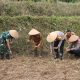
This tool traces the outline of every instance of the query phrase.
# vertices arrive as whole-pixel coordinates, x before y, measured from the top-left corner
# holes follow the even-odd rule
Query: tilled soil
[[[18,56],[14,58],[9,60],[0,60],[0,80],[80,80],[80,59],[63,59],[62,61],[58,59],[59,60],[52,59],[54,58],[50,56],[48,57],[32,57],[22,56]]]

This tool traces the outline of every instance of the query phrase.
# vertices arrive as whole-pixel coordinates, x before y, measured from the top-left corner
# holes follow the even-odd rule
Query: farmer
[[[10,54],[12,54],[11,47],[12,42],[13,44],[13,39],[17,39],[19,36],[18,32],[15,30],[10,30],[6,32],[3,32],[0,37],[0,53],[1,59],[4,59],[6,57],[8,59],[10,59]]]
[[[72,35],[69,39],[70,44],[68,48],[66,48],[66,51],[70,53],[70,54],[74,54],[76,57],[80,57],[80,38],[78,36],[74,35]]]
[[[71,35],[74,35],[75,33],[68,29],[66,32],[66,33],[64,37],[67,43],[69,44],[69,41],[68,41]]]
[[[55,32],[51,32],[47,37],[47,41],[50,42],[50,48],[52,55],[54,50],[54,59],[59,58],[62,60],[63,58],[63,52],[64,44],[65,40],[63,39],[64,35],[64,33],[60,31],[53,31]]]
[[[34,53],[34,56],[42,56],[42,48],[43,48],[42,44],[42,40],[41,33],[37,30],[33,28],[33,30],[32,28],[28,34],[29,34],[29,40],[32,44]],[[38,50],[40,50],[40,55],[38,51]]]

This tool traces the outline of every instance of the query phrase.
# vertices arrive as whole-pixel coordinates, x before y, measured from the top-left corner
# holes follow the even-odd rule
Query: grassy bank
[[[30,28],[35,28],[37,29],[42,33],[44,45],[45,51],[49,52],[48,51],[48,50],[45,46],[49,45],[46,40],[46,36],[47,36],[49,32],[57,30],[61,30],[61,31],[65,32],[67,28],[68,28],[75,32],[79,35],[80,35],[80,17],[72,17],[74,16],[70,17],[59,17],[53,16],[55,17],[51,16],[53,17],[44,17],[46,16],[40,17],[38,17],[34,16],[36,17],[26,16],[19,16],[15,17],[0,17],[0,32],[9,30],[10,29],[16,29],[18,30],[20,34],[20,38],[19,40],[14,43],[17,43],[13,46],[13,50],[17,53],[22,53],[20,54],[25,53],[27,54],[29,51],[30,47],[28,41],[27,43],[28,37],[28,32],[32,29]],[[16,49],[15,47],[16,45]]]

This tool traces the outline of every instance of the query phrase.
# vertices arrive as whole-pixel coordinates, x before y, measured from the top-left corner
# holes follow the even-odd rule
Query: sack
[[[1,36],[0,38],[0,44],[4,43],[3,42],[3,38]]]

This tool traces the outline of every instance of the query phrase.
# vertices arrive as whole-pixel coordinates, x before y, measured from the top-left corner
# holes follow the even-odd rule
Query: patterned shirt
[[[3,32],[0,37],[1,39],[2,37],[2,43],[0,43],[0,54],[4,54],[8,52],[7,40],[9,40],[9,42],[12,38],[9,33],[10,32]]]
[[[11,34],[10,36],[9,32],[3,32],[1,35],[2,40],[3,38],[3,44],[7,42],[5,41],[12,39]]]

